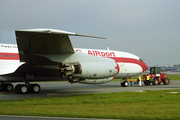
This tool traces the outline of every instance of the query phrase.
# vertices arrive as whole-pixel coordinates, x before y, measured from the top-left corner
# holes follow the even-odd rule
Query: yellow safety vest
[[[147,74],[146,79],[147,80],[149,80],[149,76]]]

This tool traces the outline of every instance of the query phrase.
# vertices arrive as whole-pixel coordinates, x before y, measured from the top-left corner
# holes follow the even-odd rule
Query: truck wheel
[[[156,78],[155,77],[153,84],[154,85],[158,85],[159,84],[159,80]]]
[[[163,82],[165,84],[163,85],[168,85],[169,83],[169,82],[168,78],[165,78]]]

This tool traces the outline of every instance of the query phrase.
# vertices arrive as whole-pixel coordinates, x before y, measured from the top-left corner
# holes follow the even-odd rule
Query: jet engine
[[[71,63],[66,63],[62,64],[62,67],[60,67],[60,71],[64,78],[65,77],[66,77],[72,80],[75,79],[100,79],[109,78],[118,74],[119,70],[119,66],[114,60],[111,60],[107,61],[89,61],[85,62]]]

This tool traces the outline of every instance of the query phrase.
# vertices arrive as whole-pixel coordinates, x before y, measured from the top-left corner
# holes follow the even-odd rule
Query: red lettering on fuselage
[[[103,52],[91,50],[88,50],[88,54],[96,56],[109,57],[116,57],[114,52]]]
[[[78,49],[75,51],[79,52],[83,52],[81,50]]]

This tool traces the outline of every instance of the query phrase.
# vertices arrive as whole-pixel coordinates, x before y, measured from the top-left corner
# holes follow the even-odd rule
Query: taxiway
[[[76,95],[87,94],[102,93],[121,92],[127,91],[142,92],[148,90],[161,90],[176,89],[180,89],[180,80],[174,80],[168,85],[164,85],[164,84],[153,86],[155,85],[146,86],[142,85],[144,86],[140,87],[136,84],[132,86],[125,87],[121,87],[120,82],[111,82],[104,84],[93,85],[79,84],[80,83],[71,84],[67,82],[43,82],[37,83],[41,86],[41,90],[40,93],[34,94],[16,94],[14,91],[10,92],[0,92],[0,100],[4,100],[21,99],[27,98],[44,97],[48,97],[67,96]],[[15,83],[14,85],[16,85]]]

